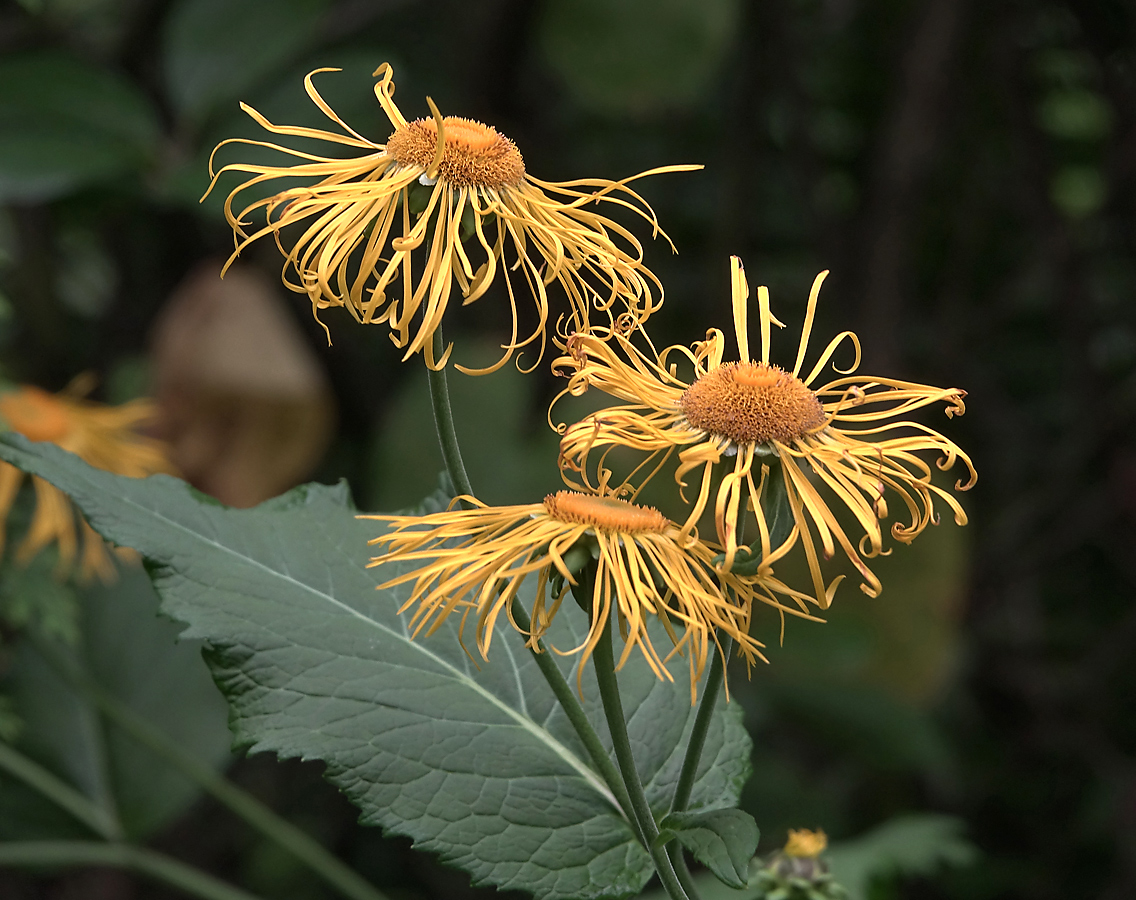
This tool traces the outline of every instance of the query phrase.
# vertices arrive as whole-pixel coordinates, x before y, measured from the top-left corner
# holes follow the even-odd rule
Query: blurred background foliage
[[[233,177],[203,202],[210,151],[223,138],[261,136],[237,105],[243,99],[277,123],[321,125],[301,78],[320,66],[319,89],[346,121],[376,141],[387,135],[369,75],[381,61],[393,63],[405,115],[424,115],[426,93],[446,112],[487,120],[515,139],[538,178],[623,177],[659,164],[701,162],[705,170],[641,183],[680,254],[655,241],[646,252],[669,298],[650,329],[656,343],[692,342],[712,326],[729,329],[727,256],[739,254],[789,326],[779,349],[790,356],[812,276],[830,267],[815,335],[858,329],[868,371],[966,388],[972,405],[963,420],[928,419],[971,452],[983,480],[966,500],[971,526],[944,524],[877,564],[887,590],[876,600],[844,587],[826,626],[797,622],[758,617],[772,665],[731,672],[731,695],[745,706],[756,745],[746,804],[763,829],[763,853],[779,846],[788,827],[824,827],[846,847],[842,870],[872,898],[1125,898],[1136,896],[1136,447],[1136,12],[1121,0],[749,0],[24,0],[0,8],[0,375],[57,391],[81,370],[97,373],[101,400],[154,394],[178,465],[197,486],[226,502],[249,506],[304,480],[348,478],[361,509],[405,507],[436,487],[439,467],[421,365],[400,363],[382,328],[360,328],[339,309],[324,314],[333,347],[301,298],[282,290],[275,248],[254,246],[223,283],[214,278],[233,243],[219,210]],[[0,736],[93,798],[123,832],[266,896],[302,900],[333,896],[287,856],[130,743],[43,660],[61,652],[101,687],[322,841],[394,897],[475,896],[466,877],[354,823],[354,813],[310,764],[227,759],[223,709],[191,644],[170,645],[176,627],[154,620],[151,590],[136,570],[108,589],[54,581],[50,558],[24,569],[0,567]],[[559,484],[545,407],[560,387],[545,365],[527,378],[508,368],[484,379],[450,378],[473,483],[487,502],[532,502]],[[167,889],[117,871],[0,872],[3,897],[173,897]],[[67,834],[77,826],[0,775],[0,839]],[[489,357],[507,322],[499,290],[446,321],[462,363]],[[890,862],[865,874],[855,848]]]

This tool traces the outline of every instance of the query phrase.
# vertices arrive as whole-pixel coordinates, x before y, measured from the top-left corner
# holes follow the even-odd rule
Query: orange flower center
[[[491,127],[470,119],[448,116],[443,118],[445,146],[438,169],[438,178],[457,187],[498,188],[519,185],[525,178],[525,169],[521,155],[512,141]],[[437,125],[433,117],[414,121],[398,129],[388,139],[385,152],[399,164],[427,169],[433,161],[437,145]]]
[[[645,507],[611,497],[602,497],[567,491],[560,491],[545,497],[544,504],[547,514],[563,523],[587,525],[605,531],[626,534],[651,533],[663,533],[669,524],[669,520],[654,508]]]
[[[62,403],[51,394],[36,387],[29,386],[0,395],[0,414],[6,421],[11,429],[22,434],[30,440],[56,442],[66,436],[70,429],[71,423],[66,409]]]
[[[682,395],[681,408],[691,424],[707,433],[727,438],[735,444],[758,444],[772,441],[788,444],[821,426],[826,417],[819,399],[801,380],[777,367],[761,363],[730,363],[710,371],[693,383]]]

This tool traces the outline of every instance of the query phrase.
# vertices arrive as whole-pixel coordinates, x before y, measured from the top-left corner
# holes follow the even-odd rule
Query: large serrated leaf
[[[458,645],[455,622],[429,638],[411,642],[397,608],[404,593],[375,591],[378,574],[365,568],[377,523],[355,518],[344,489],[310,485],[252,510],[231,510],[206,501],[177,479],[161,476],[136,481],[97,471],[52,445],[33,445],[18,435],[0,436],[0,456],[67,491],[103,535],[146,555],[166,613],[188,624],[185,636],[206,640],[215,678],[229,699],[237,742],[254,750],[326,761],[328,777],[362,809],[362,821],[405,835],[472,875],[475,882],[528,891],[550,900],[628,896],[639,891],[651,876],[650,858],[636,841],[523,645],[512,633],[498,635],[491,659],[477,667]],[[631,663],[619,677],[631,738],[652,805],[663,814],[679,773],[685,739],[694,720],[686,684],[657,681],[645,665]],[[692,799],[695,806],[734,805],[748,772],[750,744],[735,704],[714,717]],[[559,647],[575,646],[583,637],[582,615],[566,605],[550,638]],[[607,735],[593,678],[584,677],[585,712],[606,742]]]

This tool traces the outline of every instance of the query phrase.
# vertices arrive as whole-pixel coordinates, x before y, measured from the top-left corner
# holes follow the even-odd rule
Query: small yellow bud
[[[827,836],[823,830],[812,831],[807,829],[794,830],[790,829],[788,835],[788,839],[783,850],[784,855],[792,857],[816,859],[827,848]]]

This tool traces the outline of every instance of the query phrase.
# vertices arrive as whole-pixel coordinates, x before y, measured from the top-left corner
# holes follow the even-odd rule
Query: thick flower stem
[[[720,653],[715,654],[704,688],[671,804],[671,812],[680,812],[685,810],[689,802],[709,727],[712,720],[718,695],[724,680],[724,668],[732,650],[733,639],[727,635],[722,637]]]
[[[647,845],[634,813],[629,796],[619,773],[590,722],[579,701],[550,653],[538,643],[531,648],[533,657],[546,681],[586,749],[593,764],[615,797],[641,843]],[[515,597],[511,605],[511,615],[522,632],[530,632],[531,621],[521,602]]]
[[[672,900],[691,900],[680,882],[665,848],[658,843],[659,831],[645,794],[635,762],[629,738],[615,671],[611,634],[612,622],[601,630],[600,638],[592,654],[601,699],[612,740],[614,752],[637,819],[664,889]]]
[[[681,847],[678,841],[671,841],[666,848],[667,853],[675,870],[677,878],[691,900],[701,900],[701,896],[691,874]]]
[[[450,479],[457,494],[473,496],[473,490],[463,462],[453,420],[451,403],[448,388],[446,368],[435,370],[427,368],[431,401],[439,444]],[[440,359],[445,348],[440,324],[435,330],[432,337],[434,358]]]
[[[680,812],[685,810],[689,802],[709,727],[712,720],[718,695],[724,680],[724,670],[733,646],[733,640],[728,635],[723,637],[720,652],[715,655],[703,689],[701,699],[685,754],[682,767],[671,805],[671,812]],[[698,895],[692,880],[680,845],[676,841],[667,845],[667,851],[681,883],[693,899]]]

